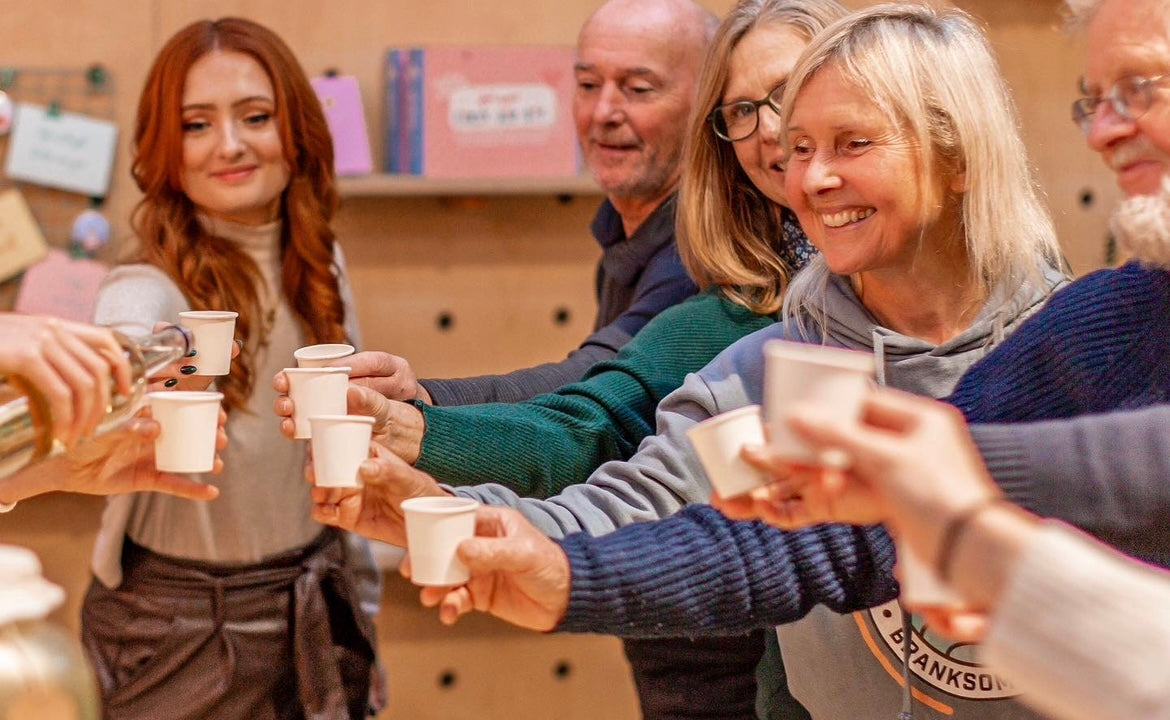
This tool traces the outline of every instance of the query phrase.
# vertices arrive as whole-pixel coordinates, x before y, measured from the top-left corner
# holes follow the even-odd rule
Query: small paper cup
[[[346,357],[354,353],[355,349],[352,345],[344,344],[316,344],[297,349],[294,354],[298,367],[303,368],[327,366],[332,361]]]
[[[187,311],[179,313],[180,324],[191,330],[194,338],[195,356],[184,361],[196,367],[196,375],[207,376],[221,376],[229,374],[230,370],[235,323],[239,313],[232,311]]]
[[[325,415],[309,417],[312,433],[311,444],[316,487],[356,488],[362,486],[357,474],[360,464],[368,457],[374,419],[368,416],[354,415]]]
[[[154,419],[162,427],[155,441],[155,466],[160,472],[188,473],[210,472],[213,468],[220,407],[223,396],[220,392],[173,391],[149,392],[146,397]]]
[[[470,579],[469,569],[456,557],[456,548],[462,540],[473,537],[475,529],[475,515],[479,502],[468,498],[454,497],[424,497],[407,499],[400,504],[405,517],[408,550],[411,560],[411,582],[421,586],[452,586],[464,584]]]
[[[899,579],[901,600],[906,604],[915,608],[946,607],[956,606],[960,604],[958,596],[952,588],[944,583],[932,569],[905,543],[896,543],[897,574]]]
[[[764,446],[765,437],[760,405],[749,405],[710,418],[692,427],[686,433],[696,452],[716,493],[724,499],[743,494],[766,484],[768,480],[766,475],[743,460],[740,456],[741,449],[748,444]]]
[[[320,368],[286,368],[282,371],[287,375],[289,383],[289,395],[294,405],[293,419],[295,424],[294,438],[307,439],[312,437],[312,429],[309,421],[309,417],[325,415],[345,415],[347,411],[347,392],[350,367],[322,367]]]
[[[802,343],[773,340],[765,344],[765,362],[764,405],[771,447],[777,455],[791,461],[813,465],[823,464],[826,457],[832,457],[836,463],[847,463],[847,458],[816,453],[789,429],[787,424],[788,408],[795,402],[819,405],[827,415],[844,422],[855,422],[859,416],[862,404],[873,384],[875,369],[873,356],[869,353]]]

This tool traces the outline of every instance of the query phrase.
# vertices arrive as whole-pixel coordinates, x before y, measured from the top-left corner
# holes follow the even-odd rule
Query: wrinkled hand
[[[383,352],[367,351],[348,356],[345,360],[345,364],[351,366],[350,379],[355,383],[372,389],[391,400],[411,401],[417,399],[432,405],[432,399],[424,387],[418,383],[416,375],[406,359]]]
[[[19,376],[39,392],[47,402],[51,416],[53,436],[68,446],[93,433],[102,420],[111,399],[110,377],[114,378],[118,392],[129,395],[131,379],[129,365],[120,346],[109,329],[43,316],[2,313],[0,317],[0,374]]]
[[[711,504],[733,520],[761,520],[779,528],[789,530],[827,522],[847,522],[864,525],[878,523],[884,519],[881,502],[868,485],[851,474],[848,469],[825,465],[811,466],[790,461],[776,455],[768,446],[745,446],[740,455],[744,460],[770,477],[770,484],[734,498],[712,497]]]
[[[314,487],[311,492],[314,503],[311,516],[319,522],[351,531],[370,538],[405,547],[406,539],[401,502],[412,497],[448,495],[429,474],[413,468],[378,443],[372,443],[373,456],[364,461],[359,468],[360,488],[332,488]],[[310,483],[314,482],[315,476],[311,462],[306,469],[306,476]]]
[[[187,476],[160,472],[155,469],[153,440],[159,435],[160,426],[150,418],[148,407],[120,428],[93,439],[84,441],[70,450],[65,457],[67,470],[63,475],[65,479],[61,490],[89,494],[104,495],[145,491],[160,492],[197,500],[211,500],[218,496],[218,488],[191,479]],[[222,471],[223,462],[217,453],[227,447],[228,439],[225,431],[226,413],[220,409],[216,445],[217,452],[212,473],[217,474]]]
[[[556,543],[538,530],[517,511],[507,508],[485,506],[477,510],[476,537],[462,541],[457,550],[458,556],[471,571],[471,579],[465,585],[455,588],[428,587],[421,590],[420,599],[425,607],[439,606],[439,618],[445,624],[454,624],[459,617],[475,610],[488,613],[518,626],[541,631],[551,630],[557,626],[567,610],[570,590],[570,570],[567,557]],[[400,567],[402,574],[409,578],[410,566],[409,555]]]
[[[375,418],[373,429],[373,439],[387,448],[406,462],[412,465],[417,461],[421,452],[422,439],[425,432],[425,420],[421,412],[411,404],[390,400],[371,388],[351,383],[347,396],[347,400],[350,413],[370,416]]]
[[[390,400],[371,388],[351,382],[347,389],[347,413],[369,416],[375,419],[371,438],[410,464],[415,463],[420,455],[422,440],[425,429],[425,420],[419,410],[410,404]],[[293,439],[295,434],[294,403],[288,394],[289,386],[287,375],[283,371],[276,374],[273,379],[273,386],[278,395],[273,404],[273,411],[280,420],[280,431],[286,438]]]
[[[833,508],[833,521],[869,523],[875,515],[888,524],[894,534],[914,544],[920,557],[933,567],[937,550],[938,534],[948,518],[1002,493],[988,475],[959,411],[944,403],[889,389],[880,389],[866,399],[859,423],[843,424],[827,419],[812,407],[793,408],[790,423],[794,430],[816,447],[841,449],[853,460],[849,471],[815,489],[812,484],[798,489],[801,496],[822,491],[836,499],[824,506]],[[874,506],[870,514],[857,510],[871,499]]]

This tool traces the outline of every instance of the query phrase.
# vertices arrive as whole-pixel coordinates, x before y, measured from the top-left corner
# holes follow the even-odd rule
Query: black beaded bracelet
[[[948,584],[951,582],[951,572],[959,542],[971,522],[985,510],[996,505],[1004,504],[1008,502],[1003,496],[995,496],[985,498],[967,507],[952,517],[946,524],[941,532],[936,557],[937,572],[939,579]]]

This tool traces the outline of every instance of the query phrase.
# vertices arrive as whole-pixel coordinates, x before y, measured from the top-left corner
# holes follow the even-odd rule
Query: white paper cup
[[[696,452],[716,493],[724,499],[743,494],[768,483],[768,478],[764,473],[751,466],[739,456],[744,445],[752,444],[762,446],[766,443],[760,405],[750,405],[711,417],[689,429],[686,433]]]
[[[294,438],[307,439],[313,437],[309,418],[314,416],[331,415],[345,415],[347,411],[347,392],[350,367],[323,367],[321,368],[287,368],[283,370],[289,381],[289,396],[294,405],[293,419],[295,424]]]
[[[354,353],[355,349],[352,345],[344,344],[316,344],[297,349],[294,354],[298,367],[302,368],[327,366],[332,361],[346,357]]]
[[[936,573],[905,543],[896,543],[897,572],[900,586],[900,597],[903,602],[916,608],[941,607],[955,606],[960,604],[958,595],[950,586],[946,585]]]
[[[146,397],[154,419],[162,427],[155,441],[155,468],[163,472],[186,473],[209,472],[213,469],[220,407],[223,394],[219,392],[174,391],[150,392]]]
[[[353,488],[362,486],[357,475],[360,464],[368,457],[374,419],[368,416],[354,415],[324,415],[309,417],[312,432],[311,445],[316,486]]]
[[[470,579],[469,569],[456,557],[456,548],[462,540],[473,537],[475,529],[475,512],[480,503],[469,498],[453,497],[424,497],[407,499],[400,504],[405,517],[408,550],[411,560],[411,582],[421,586],[448,586],[461,585]]]
[[[196,353],[194,357],[185,359],[186,363],[197,367],[195,375],[208,376],[220,376],[229,374],[233,345],[235,323],[238,313],[231,311],[210,311],[180,311],[180,324],[190,329],[193,335]]]
[[[843,422],[854,422],[859,416],[862,403],[872,386],[875,369],[873,356],[869,353],[772,339],[764,345],[765,359],[764,408],[770,436],[769,444],[776,454],[788,460],[811,464],[823,464],[824,457],[815,452],[789,429],[786,421],[789,407],[796,402],[818,405],[828,415]],[[833,458],[836,463],[845,462],[847,458]]]

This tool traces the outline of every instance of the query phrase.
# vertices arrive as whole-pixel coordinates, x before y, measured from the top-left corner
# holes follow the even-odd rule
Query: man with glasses
[[[1170,275],[1163,261],[1141,251],[1141,260],[1086,275],[1055,295],[1044,308],[985,361],[971,369],[957,387],[951,400],[972,415],[991,422],[1055,418],[1141,407],[1170,401],[1170,334],[1164,325],[1170,316]],[[1167,196],[1165,185],[1170,166],[1170,4],[1162,0],[1067,0],[1075,26],[1085,31],[1087,53],[1082,88],[1086,95],[1073,102],[1072,117],[1113,172],[1128,199],[1113,220],[1125,223],[1134,203],[1159,202]]]
[[[1100,153],[1107,164],[1117,175],[1119,185],[1127,196],[1151,195],[1160,191],[1163,178],[1170,169],[1170,7],[1160,0],[1068,0],[1075,16],[1087,32],[1087,61],[1081,88],[1086,96],[1074,102],[1073,116],[1086,135],[1090,147]]]

